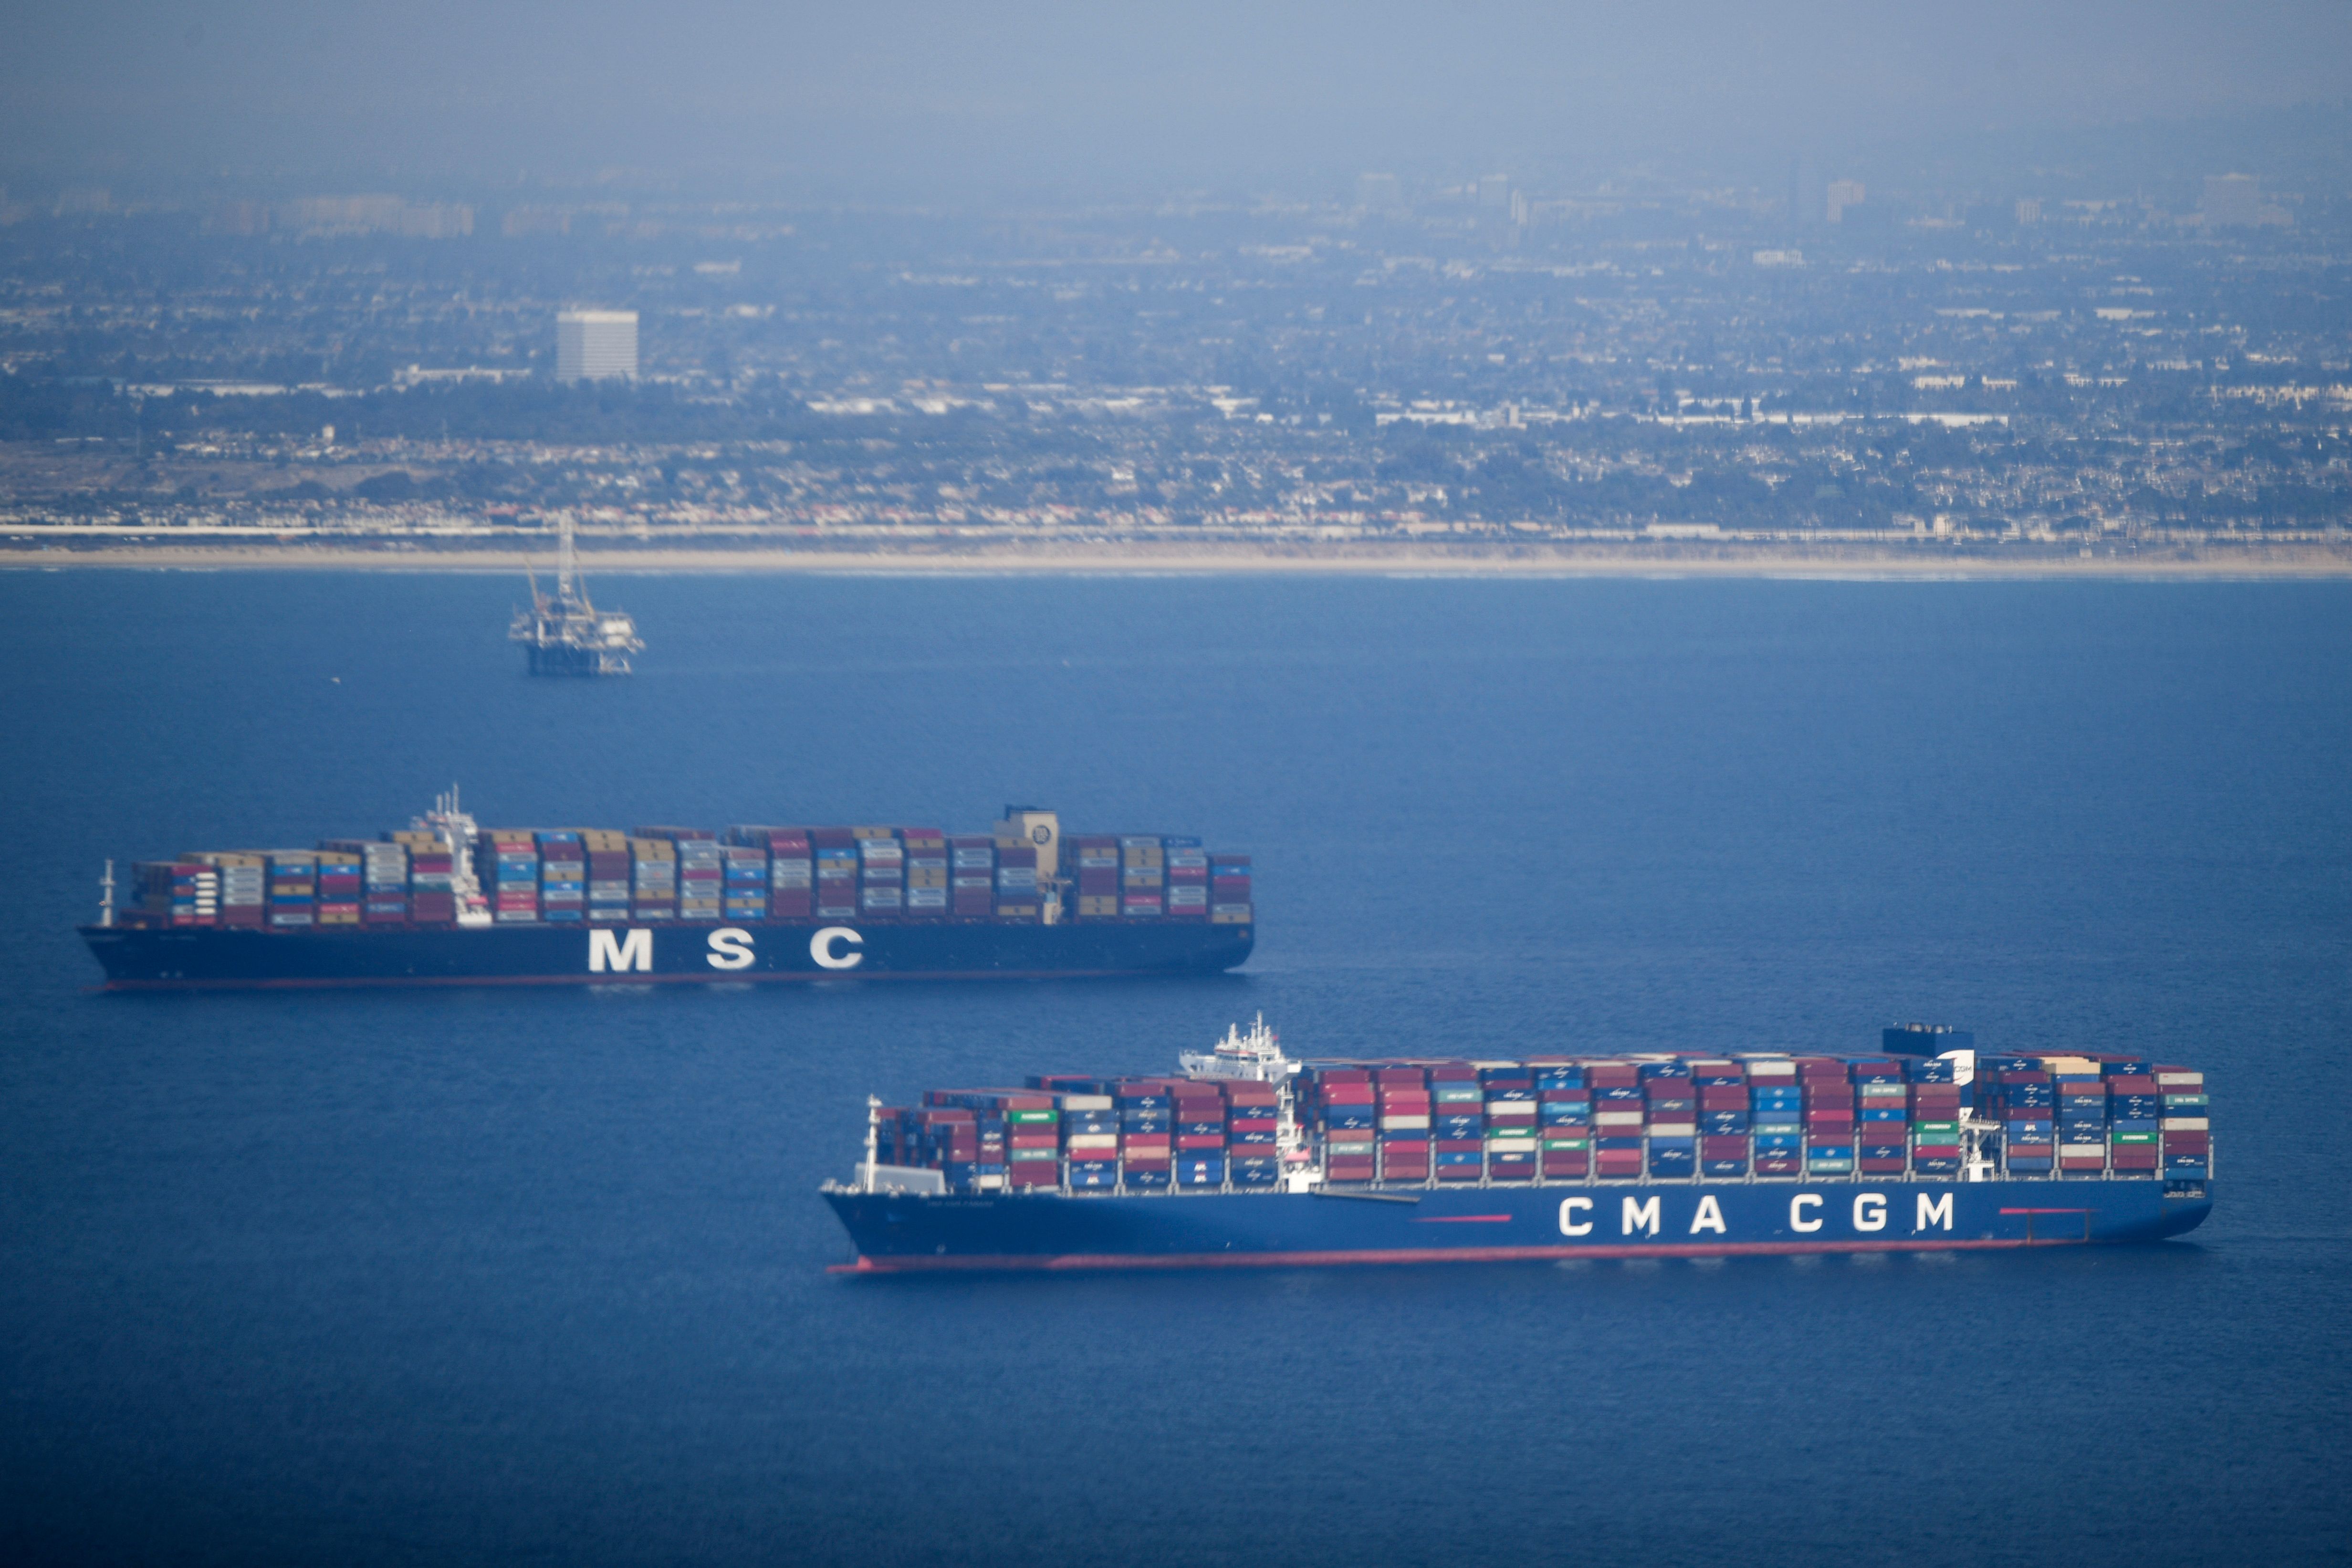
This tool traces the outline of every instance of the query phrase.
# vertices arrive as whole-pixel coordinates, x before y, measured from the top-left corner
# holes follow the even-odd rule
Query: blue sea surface
[[[630,577],[593,584],[636,615],[651,647],[627,681],[530,681],[501,637],[519,584],[480,576],[75,572],[0,574],[5,840],[0,868],[0,1559],[14,1563],[1662,1563],[2127,1564],[2343,1562],[2352,1535],[2352,589],[2339,584]],[[1262,1009],[1297,1055],[1874,1047],[1884,1024],[1919,1017],[1973,1028],[1986,1047],[2130,1049],[2209,1069],[2219,1143],[2215,1217],[2187,1240],[2143,1247],[1909,1257],[1055,1278],[840,1279],[846,1246],[815,1189],[855,1160],[865,1099],[1043,1071],[1153,1071]],[[1192,832],[1256,857],[1262,941],[1244,973],[1203,981],[107,996],[70,927],[92,913],[100,863],[397,828],[455,780],[485,826],[886,821],[982,827],[1009,801],[1054,805],[1078,828]]]

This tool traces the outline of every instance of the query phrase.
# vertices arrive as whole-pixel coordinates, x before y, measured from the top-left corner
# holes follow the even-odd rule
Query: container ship
[[[1068,835],[1053,810],[1011,805],[987,834],[898,826],[501,829],[478,827],[452,790],[407,830],[294,849],[207,850],[135,866],[130,904],[118,910],[110,862],[99,923],[80,929],[113,990],[304,986],[793,982],[841,978],[959,978],[1208,973],[1234,968],[1250,955],[1255,931],[1250,857],[1206,851],[1198,837],[1155,835]]]
[[[2186,1068],[2099,1053],[1986,1054],[1963,1032],[1912,1025],[1886,1030],[1878,1056],[1727,1053],[1300,1062],[1288,1058],[1261,1019],[1160,1078],[1028,1077],[1022,1087],[934,1089],[911,1108],[869,1102],[866,1152],[852,1179],[823,1189],[856,1248],[847,1273],[1345,1265],[1935,1250],[2155,1240],[2192,1230],[2210,1212],[2212,1158],[2203,1074]]]

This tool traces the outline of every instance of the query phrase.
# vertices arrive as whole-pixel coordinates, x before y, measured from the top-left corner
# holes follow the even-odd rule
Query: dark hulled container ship
[[[1206,851],[1198,838],[1160,835],[1065,835],[1055,812],[1013,806],[986,834],[886,826],[484,829],[461,811],[454,791],[407,829],[372,839],[328,840],[315,848],[194,852],[136,867],[133,902],[81,930],[113,989],[814,981],[830,978],[1028,978],[1219,973],[1242,964],[1254,945],[1255,916],[1248,857]]]
[[[2212,1158],[2201,1072],[2114,1055],[1990,1056],[1964,1045],[1928,1058],[1901,1052],[1960,1037],[1916,1026],[1887,1030],[1887,1053],[1874,1058],[1753,1053],[1303,1063],[1287,1059],[1262,1023],[1160,1079],[1031,1078],[1022,1088],[933,1090],[918,1108],[870,1106],[866,1156],[851,1182],[824,1189],[856,1252],[845,1272],[1212,1268],[1976,1249],[2159,1239],[2192,1230],[2210,1213]]]

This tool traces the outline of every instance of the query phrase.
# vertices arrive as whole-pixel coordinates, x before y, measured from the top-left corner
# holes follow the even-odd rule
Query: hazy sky
[[[1837,157],[1884,140],[2184,116],[2352,98],[2352,4],[2064,4],[1897,5],[1382,3],[958,4],[866,0],[821,6],[688,0],[656,5],[395,0],[368,6],[245,0],[205,5],[137,0],[10,0],[0,54],[0,143],[17,180],[91,170],[123,181],[228,167],[392,177],[573,175],[616,164],[651,170],[780,170],[803,182],[891,197],[1069,184],[1110,189],[1337,176],[1361,168],[1614,165],[1645,155],[1769,167],[1799,149]]]

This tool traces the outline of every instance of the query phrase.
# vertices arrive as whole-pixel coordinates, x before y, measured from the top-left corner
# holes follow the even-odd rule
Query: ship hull
[[[523,924],[483,928],[412,927],[281,932],[219,928],[83,927],[80,931],[105,971],[108,990],[184,990],[296,987],[784,983],[837,980],[1029,978],[1215,973],[1239,966],[1253,950],[1254,926],[1172,921],[1104,921],[1048,926],[982,921],[930,922],[746,922],[735,926]]]
[[[2210,1213],[2210,1184],[2172,1186],[2157,1180],[2043,1181],[2005,1179],[1980,1183],[1795,1181],[1553,1184],[1447,1189],[1412,1186],[1294,1194],[1255,1191],[1126,1195],[825,1192],[858,1254],[838,1272],[1023,1271],[1328,1266],[1945,1250],[2152,1241],[2190,1231]]]

